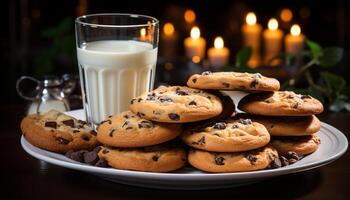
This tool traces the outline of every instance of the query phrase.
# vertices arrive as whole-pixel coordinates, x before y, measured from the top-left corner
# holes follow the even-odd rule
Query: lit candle
[[[271,59],[280,53],[282,47],[282,43],[283,33],[279,28],[278,30],[278,21],[274,18],[273,18],[269,20],[268,25],[268,29],[264,30],[263,34],[264,44],[264,60],[265,64],[270,64],[271,66],[275,66],[279,64],[279,60],[275,60],[271,63],[268,63]]]
[[[299,25],[295,24],[291,27],[290,32],[290,34],[286,35],[285,40],[285,48],[286,52],[292,54],[296,54],[302,50],[305,38],[303,34],[301,34],[301,29]]]
[[[189,9],[187,9],[184,14],[184,18],[186,23],[189,24],[193,24],[195,22],[196,18],[195,12],[193,10]]]
[[[160,52],[163,56],[165,60],[170,60],[176,55],[177,49],[177,42],[178,36],[173,25],[173,24],[168,22],[164,24],[163,29],[161,36],[160,48]]]
[[[259,24],[257,24],[257,20],[256,16],[253,12],[249,12],[246,17],[246,22],[247,23],[242,26],[242,30],[244,42],[244,46],[248,46],[252,48],[252,55],[249,61],[248,62],[248,66],[253,67],[257,67],[260,63],[260,42],[261,38],[262,26]]]
[[[200,60],[204,58],[206,45],[206,42],[204,38],[200,37],[200,30],[198,27],[194,26],[191,30],[190,37],[186,38],[184,42],[184,46],[185,48],[187,57],[191,59],[196,56],[200,58]]]
[[[140,31],[140,35],[139,40],[142,41],[147,41],[147,36],[146,29],[145,28],[141,28]]]
[[[208,50],[208,57],[210,62],[213,67],[220,67],[224,66],[228,63],[229,53],[230,53],[228,48],[224,47],[224,42],[222,38],[223,37],[216,37],[214,41],[214,47],[213,47]]]

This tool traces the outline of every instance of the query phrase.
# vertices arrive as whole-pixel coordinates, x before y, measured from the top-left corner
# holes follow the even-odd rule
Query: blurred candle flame
[[[140,31],[140,35],[141,37],[145,37],[146,35],[146,29],[144,28],[143,27]]]
[[[255,14],[253,12],[249,12],[246,16],[246,22],[248,25],[252,25],[256,24],[257,19]]]
[[[200,29],[196,26],[194,26],[191,30],[190,35],[192,39],[196,39],[200,38]]]
[[[165,23],[163,27],[163,31],[165,35],[169,36],[174,34],[175,29],[172,23]]]
[[[222,49],[224,47],[224,43],[223,38],[219,36],[220,37],[216,37],[214,41],[214,47],[217,49]]]
[[[278,28],[278,22],[275,18],[271,18],[268,22],[268,29],[273,30],[277,30]]]
[[[280,14],[280,17],[282,21],[286,22],[290,22],[292,20],[293,16],[293,15],[292,11],[288,8],[284,8],[284,10],[283,8]]]
[[[194,11],[190,9],[187,9],[184,14],[184,18],[187,23],[193,23],[195,21],[196,17],[196,15]]]
[[[290,30],[291,35],[294,36],[299,36],[301,32],[301,29],[299,25],[295,24],[293,25],[292,26]]]

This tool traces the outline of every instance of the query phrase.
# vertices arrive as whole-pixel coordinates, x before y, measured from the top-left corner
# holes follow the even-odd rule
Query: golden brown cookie
[[[287,154],[289,151],[297,153],[299,155],[306,155],[315,152],[318,148],[318,147],[321,142],[319,138],[315,135],[311,135],[309,136],[289,137],[275,137],[271,140],[270,145],[277,149],[278,153],[282,155]]]
[[[98,155],[106,160],[109,166],[117,169],[130,170],[140,171],[155,172],[167,172],[176,170],[184,166],[186,162],[187,158],[187,153],[183,148],[170,146],[165,144],[153,146],[140,148],[118,148],[102,147],[102,151],[99,151]]]
[[[272,136],[300,136],[311,135],[319,131],[321,126],[319,119],[315,115],[307,116],[286,116],[282,117],[272,116],[267,116],[255,115],[244,113],[239,113],[236,117],[245,118],[249,118],[255,121],[264,125]]]
[[[270,135],[266,129],[263,125],[256,122],[253,122],[249,119],[228,119],[228,120],[211,124],[206,127],[202,127],[197,130],[195,129],[189,129],[184,132],[181,136],[182,140],[188,145],[198,149],[209,151],[218,152],[237,152],[250,150],[258,148],[264,146],[269,143],[270,139]]]
[[[239,172],[254,171],[264,169],[269,166],[270,163],[278,157],[278,153],[274,148],[270,147],[264,147],[252,151],[232,153],[219,153],[209,152],[201,150],[191,150],[188,156],[188,160],[191,165],[196,168],[208,172],[215,172],[219,173],[230,172]]]
[[[72,150],[91,149],[98,145],[98,142],[96,138],[96,133],[93,129],[88,126],[86,122],[77,119],[54,110],[41,114],[35,114],[27,116],[22,120],[21,125],[21,129],[23,134],[28,141],[35,146],[48,150],[56,152],[66,152]]]
[[[97,132],[97,137],[98,141],[104,144],[115,147],[141,147],[154,145],[162,143],[170,140],[178,136],[182,132],[182,128],[181,124],[167,123],[153,122],[149,120],[144,119],[130,111],[126,111],[116,115],[109,116],[109,118],[101,123],[98,127]]]
[[[218,91],[211,91],[209,92],[213,94],[218,97],[219,97],[222,103],[223,109],[221,113],[217,116],[206,120],[198,121],[184,124],[185,129],[190,129],[194,128],[199,129],[197,128],[202,127],[204,128],[214,122],[221,121],[226,119],[230,117],[234,114],[235,110],[235,105],[233,101],[230,97],[231,96],[227,96]]]
[[[201,90],[193,89],[187,87],[177,86],[169,86],[171,87],[160,86],[160,87],[150,92],[145,93],[131,101],[130,110],[141,117],[153,121],[173,123],[181,123],[197,121],[208,119],[219,115],[222,111],[222,105],[220,99],[214,95]]]
[[[195,74],[190,77],[187,82],[187,85],[192,88],[203,89],[226,90],[233,90],[254,91],[274,91],[279,90],[280,84],[277,79],[265,77],[258,73],[253,74],[249,73],[233,72],[210,72],[208,71],[201,74]]]
[[[246,96],[239,102],[238,107],[241,110],[251,114],[263,115],[272,116],[306,116],[316,114],[323,112],[323,106],[321,102],[314,98],[309,95],[304,95],[296,94],[291,91],[277,91],[275,92],[260,93],[254,94],[250,94]]]

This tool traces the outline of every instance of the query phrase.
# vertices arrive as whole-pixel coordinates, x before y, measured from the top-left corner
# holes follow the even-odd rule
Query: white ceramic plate
[[[218,174],[210,173],[205,173],[190,167],[187,167],[171,173],[159,173],[143,172],[96,167],[87,165],[70,160],[63,155],[40,149],[32,145],[22,136],[21,140],[21,144],[25,151],[34,157],[52,164],[72,169],[94,174],[108,180],[115,182],[131,185],[151,188],[172,189],[180,189],[184,190],[197,189],[204,189],[225,188],[252,183],[267,178],[280,175],[294,173],[311,169],[325,165],[337,159],[347,150],[348,142],[344,134],[335,128],[323,122],[321,128],[317,135],[321,140],[321,144],[318,150],[314,153],[306,157],[292,165],[277,169],[265,170],[251,172],[229,173],[222,173]],[[79,110],[67,113],[73,116],[82,119],[83,111]]]

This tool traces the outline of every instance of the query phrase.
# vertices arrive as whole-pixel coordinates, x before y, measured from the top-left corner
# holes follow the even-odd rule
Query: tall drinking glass
[[[119,113],[128,109],[131,99],[136,96],[153,88],[157,55],[159,27],[159,23],[157,19],[149,16],[130,14],[93,14],[79,17],[75,20],[76,30],[76,36],[77,54],[84,107],[87,121],[93,125],[97,125],[110,115]]]

